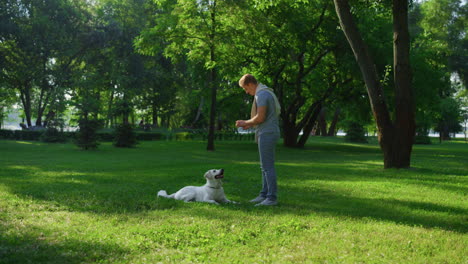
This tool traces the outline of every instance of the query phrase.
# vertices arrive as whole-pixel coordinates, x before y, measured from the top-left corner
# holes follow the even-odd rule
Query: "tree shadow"
[[[427,202],[400,200],[393,198],[378,198],[378,199],[355,197],[319,188],[308,190],[302,188],[286,187],[281,190],[282,195],[278,206],[270,207],[256,207],[251,203],[244,201],[240,204],[227,204],[218,206],[198,203],[185,203],[181,201],[162,199],[158,201],[160,209],[181,209],[181,213],[189,212],[182,209],[191,208],[195,210],[189,210],[190,214],[203,218],[218,219],[224,221],[232,218],[232,214],[226,214],[226,210],[236,213],[248,215],[262,215],[267,218],[273,215],[290,215],[303,216],[313,214],[319,214],[327,216],[334,216],[359,219],[373,219],[379,221],[385,221],[413,227],[433,228],[462,233],[468,233],[468,210],[460,207],[448,206]],[[239,197],[238,193],[235,197]]]
[[[116,258],[131,253],[115,245],[111,245],[95,242],[85,242],[77,240],[72,240],[68,239],[64,242],[50,241],[46,241],[44,238],[31,235],[20,236],[18,235],[8,235],[0,233],[0,263],[8,264],[25,263],[83,263],[100,262],[104,260],[108,260],[110,255]]]
[[[8,176],[2,176],[2,183],[9,188],[9,192],[15,195],[22,197],[31,198],[47,204],[58,206],[67,211],[88,212],[103,214],[136,213],[157,208],[156,200],[157,188],[164,180],[157,177],[148,177],[146,181],[141,178],[132,178],[118,177],[114,174],[101,172],[80,172],[74,171],[64,172],[60,170],[50,170],[45,171],[38,168],[31,170],[24,166],[20,168],[3,168],[3,174]],[[60,175],[51,177],[41,176],[45,174]]]
[[[394,198],[390,199],[379,198],[377,199],[356,197],[318,188],[311,194],[307,194],[306,189],[287,187],[285,191],[289,194],[296,193],[295,197],[286,197],[279,208],[275,212],[295,214],[299,212],[303,214],[316,213],[335,216],[357,218],[359,219],[370,218],[381,221],[389,221],[410,226],[418,226],[426,228],[437,228],[462,233],[467,233],[468,229],[468,210],[462,208],[442,205],[426,202],[399,200]]]
[[[51,203],[71,211],[81,211],[99,214],[136,214],[147,211],[180,209],[197,207],[189,212],[203,217],[227,219],[233,215],[223,215],[223,211],[212,205],[187,204],[179,201],[158,199],[156,195],[159,189],[166,189],[173,192],[187,185],[202,185],[202,174],[197,169],[210,164],[225,163],[233,172],[244,166],[259,166],[251,164],[240,164],[239,154],[233,152],[241,150],[256,158],[255,148],[250,145],[234,145],[234,149],[223,148],[215,154],[202,151],[189,151],[181,153],[179,159],[197,156],[189,165],[183,164],[189,170],[197,170],[197,174],[190,172],[191,177],[174,179],[171,167],[166,167],[155,176],[139,170],[138,165],[127,178],[121,175],[130,171],[108,170],[95,171],[84,168],[69,167],[65,164],[50,166],[7,166],[2,168],[2,184],[8,187],[11,193],[24,197],[33,198],[45,203]],[[351,146],[339,147],[333,145],[317,148],[313,147],[304,151],[285,151],[284,156],[292,155],[286,159],[281,157],[278,169],[288,172],[281,181],[286,184],[280,191],[280,206],[271,208],[259,208],[245,202],[239,205],[222,205],[225,210],[250,214],[263,214],[267,216],[273,214],[307,215],[311,213],[356,218],[367,218],[429,228],[436,228],[463,233],[467,231],[467,220],[468,211],[462,208],[439,205],[427,202],[406,201],[395,199],[376,199],[356,197],[315,187],[294,187],[295,182],[305,180],[338,181],[401,181],[454,191],[466,193],[465,180],[461,177],[450,185],[444,177],[432,169],[422,169],[416,176],[409,173],[395,173],[378,168],[378,173],[362,173],[362,169],[334,167],[339,161],[334,158],[322,158],[319,163],[328,162],[332,165],[319,168],[303,166],[287,165],[298,156],[297,162],[304,161],[303,153],[320,152],[328,149],[356,153],[380,152],[366,146]],[[250,175],[240,174],[225,180],[225,190],[231,200],[231,195],[245,199],[247,193],[251,199],[256,194],[261,172],[255,171]],[[345,160],[352,163],[364,162],[362,157]],[[169,157],[164,163],[172,162]],[[42,177],[50,174],[54,177]],[[207,158],[212,160],[203,162]],[[177,162],[174,166],[182,164]]]

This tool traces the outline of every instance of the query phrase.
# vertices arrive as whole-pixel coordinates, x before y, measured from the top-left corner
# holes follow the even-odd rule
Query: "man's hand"
[[[236,127],[241,127],[245,130],[251,128],[251,125],[248,125],[246,121],[247,120],[237,120],[236,123]]]

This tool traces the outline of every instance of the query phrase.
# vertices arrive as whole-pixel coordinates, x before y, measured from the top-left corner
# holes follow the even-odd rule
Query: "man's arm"
[[[257,114],[252,118],[248,120],[240,120],[236,121],[236,125],[237,127],[241,127],[244,129],[248,129],[252,127],[260,124],[264,122],[266,117],[267,107],[268,106],[261,106],[257,108]]]

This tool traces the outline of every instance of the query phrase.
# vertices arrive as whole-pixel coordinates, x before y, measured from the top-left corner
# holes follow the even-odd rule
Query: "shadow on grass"
[[[0,234],[0,263],[6,264],[29,263],[65,263],[69,264],[78,263],[97,263],[103,260],[109,260],[109,256],[118,257],[123,256],[129,252],[114,245],[108,245],[95,242],[86,242],[74,240],[64,242],[48,241],[41,237],[27,236],[21,236]]]
[[[273,208],[259,208],[245,202],[239,205],[221,205],[224,209],[243,212],[249,214],[265,214],[266,218],[270,214],[281,214],[304,215],[315,213],[336,216],[356,218],[370,218],[382,221],[388,221],[413,226],[419,226],[427,228],[436,228],[463,233],[467,232],[468,210],[460,208],[447,206],[424,202],[407,201],[394,199],[374,199],[348,196],[326,190],[317,189],[312,192],[303,188],[298,188],[289,186],[281,190],[284,196],[280,201],[280,206]],[[198,207],[198,204],[156,198],[156,186],[149,184],[119,181],[97,184],[92,184],[93,180],[98,182],[103,179],[94,179],[88,176],[89,184],[71,183],[57,180],[47,183],[30,182],[23,185],[17,185],[13,193],[54,204],[72,211],[83,211],[102,214],[132,214],[156,210],[182,210],[192,207]],[[200,210],[190,210],[191,213],[196,214],[202,217],[225,219],[232,217],[232,215],[225,215],[214,205],[201,205]],[[246,188],[240,187],[235,192],[234,196],[244,196]],[[236,183],[231,182],[231,189],[225,190],[228,194],[234,192],[233,188]],[[208,212],[204,209],[206,206],[210,208]],[[421,184],[420,180],[416,183]],[[25,252],[24,257],[28,256]]]
[[[439,228],[445,230],[463,233],[467,233],[468,229],[467,221],[468,219],[468,210],[461,208],[435,204],[428,202],[409,201],[394,199],[376,199],[356,197],[341,194],[327,190],[318,189],[315,193],[303,199],[285,200],[282,206],[275,210],[292,213],[298,211],[304,213],[316,213],[328,215],[356,218],[369,218],[381,221],[389,221],[410,226],[418,226],[428,228]],[[303,192],[300,188],[294,188],[288,187],[288,193]]]
[[[44,167],[38,166],[16,166],[4,167],[1,174],[2,184],[8,188],[11,193],[24,197],[32,198],[41,202],[54,204],[72,211],[82,211],[100,214],[135,214],[148,211],[169,210],[182,210],[199,206],[178,201],[157,199],[156,194],[159,189],[166,189],[171,193],[188,184],[187,179],[177,181],[172,176],[173,172],[179,173],[184,170],[194,170],[196,163],[201,163],[203,159],[213,159],[214,163],[209,162],[204,165],[220,162],[230,164],[232,170],[241,166],[259,166],[255,165],[241,165],[242,154],[248,154],[250,158],[256,157],[255,148],[250,145],[232,144],[214,153],[206,153],[202,151],[191,151],[179,145],[180,151],[175,154],[171,152],[164,162],[168,164],[175,159],[183,160],[193,156],[198,156],[199,160],[191,160],[191,165],[180,162],[158,171],[157,176],[142,175],[137,171],[133,171],[133,175],[121,176],[122,173],[128,174],[129,167],[122,167],[122,171],[104,172],[110,167],[104,167],[95,172],[80,168],[76,164]],[[360,218],[367,218],[429,228],[438,228],[463,233],[467,232],[467,220],[468,211],[460,208],[440,205],[425,202],[405,201],[394,199],[374,199],[349,196],[323,189],[317,189],[312,192],[305,187],[294,187],[288,186],[281,190],[282,194],[280,206],[273,208],[258,208],[246,203],[239,205],[226,205],[222,208],[235,212],[239,211],[249,214],[263,214],[267,217],[272,214],[306,215],[313,213],[343,217]],[[466,182],[461,178],[448,185],[446,177],[436,175],[441,172],[423,168],[419,174],[384,172],[380,169],[375,177],[372,173],[362,174],[363,169],[344,168],[339,166],[343,161],[336,158],[337,153],[358,154],[344,161],[355,163],[367,158],[363,154],[374,157],[380,150],[374,146],[360,145],[339,146],[335,145],[313,145],[299,151],[280,148],[280,155],[288,158],[281,161],[280,168],[291,172],[284,176],[287,181],[317,180],[324,181],[394,181],[403,180],[412,184],[419,184],[463,193]],[[239,197],[247,199],[246,195],[255,193],[253,182],[259,184],[258,171],[253,171],[255,177],[239,174],[236,179],[227,179],[226,193]],[[202,217],[228,219],[233,215],[223,215],[223,211],[212,205],[202,205],[199,210],[188,210]],[[329,166],[309,168],[311,157],[305,156],[311,153],[322,153],[319,162],[333,164]],[[113,159],[128,159],[127,152],[119,150],[118,156],[114,153]],[[196,173],[193,177],[201,185],[201,174]],[[307,164],[298,166],[288,166],[293,161]],[[105,160],[102,156],[94,153],[95,158]],[[139,163],[130,165],[138,170]],[[70,174],[64,173],[64,169],[70,170]],[[132,160],[136,162],[138,158],[132,156]],[[133,156],[136,151],[130,150]],[[72,173],[73,167],[77,170]]]

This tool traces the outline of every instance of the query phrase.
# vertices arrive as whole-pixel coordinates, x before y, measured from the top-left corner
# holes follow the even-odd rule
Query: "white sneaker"
[[[267,198],[268,199],[266,199],[260,203],[259,203],[254,206],[274,206],[278,204],[279,203],[275,200],[271,200]]]
[[[259,196],[249,201],[252,203],[259,203],[263,202],[266,198],[266,197]]]

